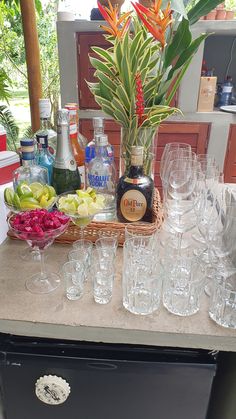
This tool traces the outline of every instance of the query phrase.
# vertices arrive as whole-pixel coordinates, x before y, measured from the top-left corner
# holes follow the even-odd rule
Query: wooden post
[[[20,4],[22,17],[22,22],[24,37],[26,55],[26,59],[28,78],[28,84],[30,105],[31,117],[31,124],[33,132],[35,132],[39,129],[40,125],[39,110],[38,100],[42,97],[42,87],[40,65],[40,56],[37,27],[36,20],[35,4],[34,0],[20,0]]]

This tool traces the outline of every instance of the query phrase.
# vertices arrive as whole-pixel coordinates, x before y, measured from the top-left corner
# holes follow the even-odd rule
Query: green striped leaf
[[[114,93],[116,92],[117,85],[116,84],[112,79],[105,74],[97,70],[96,73],[97,78],[101,81],[103,85],[104,85],[110,90]]]
[[[130,110],[131,103],[129,98],[122,84],[121,84],[117,87],[116,92],[116,94],[118,98],[120,98],[121,101],[127,111],[129,112]]]
[[[109,67],[108,65],[101,61],[95,58],[91,57],[90,56],[90,61],[92,65],[95,69],[100,71],[112,77],[114,77],[114,75],[112,71]]]
[[[106,50],[99,47],[92,47],[92,51],[94,51],[98,56],[102,58],[106,61],[113,65],[114,65],[113,54],[112,55],[111,51]]]

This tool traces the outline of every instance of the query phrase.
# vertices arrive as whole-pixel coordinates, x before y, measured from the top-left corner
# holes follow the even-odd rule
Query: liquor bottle
[[[116,201],[115,197],[116,175],[116,168],[114,163],[107,154],[108,139],[107,135],[103,134],[104,135],[96,135],[95,140],[95,156],[90,162],[88,166],[88,186],[89,186],[96,190],[97,193],[102,193],[105,197],[105,207],[102,213],[95,216],[95,221],[104,221],[111,220],[116,218]]]
[[[231,105],[231,103],[233,87],[232,77],[231,76],[227,76],[227,78],[224,82],[222,86],[222,90],[220,94],[220,97],[218,105],[219,107],[222,106],[226,106]]]
[[[79,141],[80,137],[79,135],[78,124],[79,120],[78,119],[78,105],[75,103],[69,103],[65,105],[65,110],[66,108],[69,112],[69,116],[70,138],[71,142],[72,150],[77,166],[78,167],[81,179],[81,189],[85,188],[85,152]]]
[[[117,216],[119,221],[124,222],[135,222],[139,221],[152,222],[152,212],[154,188],[153,180],[148,176],[144,175],[143,168],[143,147],[139,146],[131,146],[131,165],[128,174],[121,177],[118,182],[116,191],[117,193]]]
[[[44,184],[48,184],[49,180],[48,179],[48,171],[46,168],[36,165],[34,149],[34,139],[23,139],[20,141],[21,149],[21,163],[22,165],[13,172],[13,186],[15,190],[19,184],[23,182],[30,184],[34,182]]]
[[[37,150],[35,156],[37,166],[38,165],[44,167],[48,170],[49,184],[51,184],[52,178],[52,172],[54,160],[55,160],[53,155],[49,152],[48,145],[48,138],[47,134],[36,134],[37,146]]]
[[[58,195],[59,194],[80,189],[81,185],[81,181],[80,176],[73,154],[69,137],[69,111],[65,109],[60,109],[57,114],[57,146],[56,155],[53,167],[52,180],[52,185],[55,189]]]
[[[93,120],[94,137],[93,140],[88,143],[85,149],[85,168],[86,178],[86,182],[87,186],[89,184],[88,179],[88,166],[90,162],[95,156],[95,137],[99,135],[103,135],[104,133],[104,119],[99,117],[94,117]]]
[[[51,113],[51,104],[49,99],[39,99],[39,103],[40,123],[40,129],[35,133],[40,135],[43,134],[47,134],[48,136],[48,142],[49,150],[51,154],[55,154],[56,150],[57,142],[57,134],[51,127],[50,119]]]

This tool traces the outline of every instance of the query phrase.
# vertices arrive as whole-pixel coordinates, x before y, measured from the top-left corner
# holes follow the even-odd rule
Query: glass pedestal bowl
[[[72,211],[69,208],[67,209],[62,206],[61,207],[60,199],[62,198],[69,197],[73,195],[77,196],[76,195],[75,191],[70,191],[72,192],[67,192],[62,194],[58,196],[57,205],[57,209],[61,212],[65,214],[66,216],[70,217],[71,221],[80,228],[80,235],[81,239],[84,239],[84,231],[86,226],[91,223],[95,216],[101,213],[105,210],[103,209],[97,209],[97,212],[94,208],[91,214],[81,215],[76,212],[76,210]]]
[[[33,261],[38,262],[36,261],[40,261],[40,253],[37,247],[25,247],[20,253],[20,255],[21,259],[27,262]],[[30,211],[30,208],[24,210],[20,209],[13,205],[8,204],[4,199],[4,202],[5,206],[9,209],[11,214],[18,214],[18,213],[26,211]],[[44,208],[48,211],[52,211],[53,208],[56,203],[57,199],[55,196],[55,200],[46,208]],[[44,258],[47,259],[48,255],[45,255]]]
[[[12,233],[18,238],[27,242],[31,249],[33,249],[38,252],[40,263],[40,272],[36,273],[32,276],[27,279],[25,284],[27,289],[32,293],[41,294],[49,293],[55,290],[60,284],[60,277],[55,273],[50,273],[46,270],[45,266],[45,262],[44,251],[54,242],[55,238],[59,236],[64,233],[68,226],[70,221],[69,219],[63,224],[58,228],[53,229],[45,231],[39,234],[35,232],[22,231],[18,229],[13,226],[13,221],[17,214],[14,214],[9,217],[8,222],[9,227]]]

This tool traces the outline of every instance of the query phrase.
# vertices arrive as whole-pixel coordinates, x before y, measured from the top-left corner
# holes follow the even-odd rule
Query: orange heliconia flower
[[[139,3],[132,3],[132,4],[136,11],[139,17],[142,21],[148,30],[153,36],[156,39],[160,42],[163,49],[166,43],[165,36],[166,30],[168,26],[172,24],[172,11],[170,5],[170,1],[165,9],[161,10],[162,0],[155,0],[153,7],[147,8]]]
[[[119,18],[118,7],[117,5],[113,8],[112,4],[108,0],[109,7],[102,6],[99,1],[97,2],[99,10],[105,20],[106,20],[110,27],[108,27],[103,25],[99,26],[105,31],[117,38],[122,38],[128,29],[130,24],[130,20],[129,15],[130,17],[131,12],[128,12],[123,14]]]

